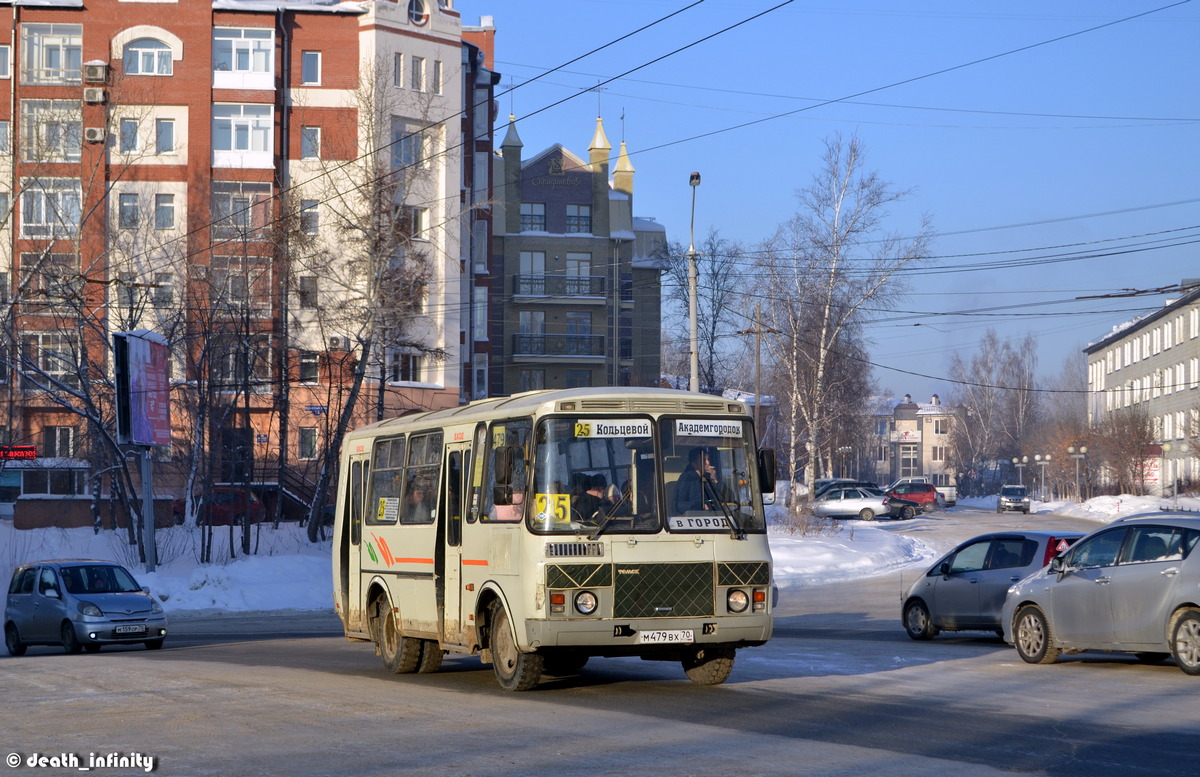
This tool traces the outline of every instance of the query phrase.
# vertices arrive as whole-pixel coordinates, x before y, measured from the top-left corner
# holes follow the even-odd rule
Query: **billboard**
[[[114,333],[115,372],[117,393],[117,421],[118,443],[146,446],[165,446],[171,443],[171,431],[169,409],[168,348],[162,337],[145,329],[132,332]]]

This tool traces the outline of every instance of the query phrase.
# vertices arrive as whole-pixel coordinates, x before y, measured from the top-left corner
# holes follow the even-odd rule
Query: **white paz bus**
[[[395,673],[436,672],[446,651],[477,655],[492,666],[502,688],[531,690],[544,674],[574,673],[593,656],[628,656],[681,662],[688,677],[698,684],[717,684],[729,677],[737,648],[763,645],[772,634],[772,571],[761,494],[774,490],[774,454],[757,450],[752,422],[744,403],[670,389],[588,389],[532,392],[379,422],[349,433],[342,449],[334,525],[333,568],[335,606],[349,639],[372,642],[388,669]]]

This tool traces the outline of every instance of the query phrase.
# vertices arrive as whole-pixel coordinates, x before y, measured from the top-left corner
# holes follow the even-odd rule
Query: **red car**
[[[204,501],[197,519],[197,525],[241,525],[247,518],[252,524],[266,520],[266,511],[262,502],[254,492],[246,488],[235,486],[213,486],[205,492]],[[176,499],[173,504],[173,512],[176,524],[182,524],[186,513],[184,499]]]
[[[928,513],[940,506],[937,489],[932,484],[924,483],[901,483],[886,493],[891,497],[896,497],[916,502],[920,505],[922,512]]]

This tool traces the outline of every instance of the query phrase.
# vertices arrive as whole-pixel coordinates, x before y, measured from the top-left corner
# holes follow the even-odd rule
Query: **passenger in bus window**
[[[427,491],[423,484],[414,481],[411,485],[406,496],[404,510],[400,521],[405,524],[416,524],[429,523],[431,518],[430,506],[427,497]]]

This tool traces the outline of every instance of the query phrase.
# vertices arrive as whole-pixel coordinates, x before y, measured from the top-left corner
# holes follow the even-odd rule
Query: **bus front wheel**
[[[375,643],[385,665],[391,673],[402,674],[414,673],[420,664],[422,651],[422,640],[404,637],[394,612],[384,599],[379,602],[377,606],[380,611],[374,619],[374,630]]]
[[[735,648],[699,647],[681,661],[686,674],[693,683],[700,685],[715,685],[723,683],[732,672],[736,652]]]
[[[530,690],[536,686],[540,680],[543,669],[543,656],[536,653],[524,653],[519,650],[514,637],[508,614],[502,604],[498,600],[493,606],[491,620],[491,647],[494,672],[501,687],[511,691],[521,691]]]

